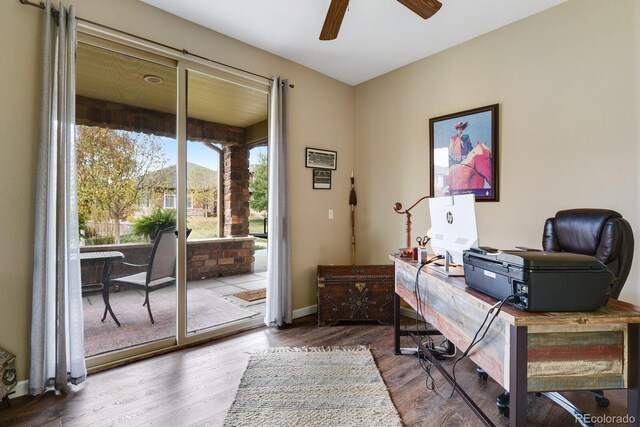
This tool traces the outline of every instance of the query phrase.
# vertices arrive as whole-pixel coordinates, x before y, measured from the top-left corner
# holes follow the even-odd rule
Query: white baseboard
[[[312,305],[314,306],[310,306],[295,310],[292,313],[292,319],[295,319],[317,313],[317,305]],[[411,318],[415,318],[416,313],[413,309],[401,307],[401,315],[407,317]]]
[[[16,385],[16,387],[11,391],[15,392],[8,397],[11,399],[23,396],[28,394],[29,384],[29,380],[22,380],[24,381],[19,381]]]
[[[312,305],[314,306],[310,306],[292,311],[292,319],[295,319],[317,313],[317,305]]]

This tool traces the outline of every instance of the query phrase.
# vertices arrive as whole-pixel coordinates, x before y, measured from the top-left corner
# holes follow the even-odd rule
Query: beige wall
[[[477,204],[480,244],[502,248],[521,246],[540,247],[543,221],[558,210],[573,207],[603,207],[618,210],[630,221],[640,242],[640,229],[638,124],[639,74],[638,2],[631,0],[608,2],[593,0],[573,0],[566,3],[360,85],[356,87],[356,175],[359,179],[359,222],[357,233],[360,242],[359,263],[387,262],[387,254],[405,245],[404,217],[393,212],[392,206],[397,200],[408,206],[429,191],[429,118],[495,103],[500,103],[500,202]],[[620,298],[640,304],[640,251],[636,245],[635,266]],[[427,203],[415,208],[413,227],[416,233],[425,233],[429,227]]]
[[[74,4],[80,17],[180,48],[266,76],[281,75],[296,86],[290,90],[290,161],[292,245],[293,249],[293,304],[295,310],[315,304],[315,268],[318,263],[345,263],[350,259],[349,178],[353,161],[353,88],[309,69],[172,16],[135,0],[67,0],[65,4]],[[32,263],[34,192],[39,105],[40,29],[41,14],[37,9],[20,5],[18,0],[3,2],[0,17],[0,42],[4,58],[0,72],[2,95],[0,99],[0,142],[3,154],[0,158],[2,202],[0,206],[0,272],[0,345],[18,356],[18,376],[21,381],[28,376],[28,354],[30,330],[30,287]],[[304,151],[306,146],[338,151],[338,170],[334,172],[332,191],[311,190],[311,170],[304,167]],[[335,210],[335,220],[327,221],[327,211],[330,207]]]

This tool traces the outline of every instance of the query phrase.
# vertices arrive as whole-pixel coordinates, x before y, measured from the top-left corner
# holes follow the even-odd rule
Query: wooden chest
[[[382,324],[393,324],[394,269],[393,265],[332,266],[325,266],[319,265],[317,269],[318,322],[319,326],[334,325],[341,321],[376,321]]]

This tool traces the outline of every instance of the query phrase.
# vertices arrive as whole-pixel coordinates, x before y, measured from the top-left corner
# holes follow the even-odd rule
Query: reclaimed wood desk
[[[594,312],[561,312],[529,313],[504,305],[484,339],[471,350],[468,357],[482,368],[510,394],[510,426],[526,426],[526,392],[606,389],[627,389],[628,414],[633,421],[630,425],[638,426],[640,415],[640,397],[638,390],[640,379],[639,359],[640,345],[640,307],[617,300],[611,299],[606,306]],[[418,283],[421,300],[417,301],[415,290],[416,275],[420,266],[415,260],[393,256],[389,257],[395,264],[395,328],[394,353],[400,354],[399,304],[401,298],[424,315],[426,321],[432,325],[457,347],[463,350],[467,348],[488,310],[498,301],[467,286],[462,277],[446,277],[423,268],[420,273]],[[494,425],[458,384],[456,389],[485,425]]]

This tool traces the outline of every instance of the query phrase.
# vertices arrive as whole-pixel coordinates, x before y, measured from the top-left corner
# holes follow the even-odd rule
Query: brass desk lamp
[[[407,244],[406,249],[413,251],[413,246],[411,238],[411,215],[410,211],[422,201],[431,198],[431,196],[423,196],[412,205],[404,211],[402,210],[403,206],[400,202],[396,202],[393,207],[394,211],[399,214],[405,214],[406,216]],[[430,240],[430,236],[428,236],[426,241],[421,242],[424,247],[429,240]]]

